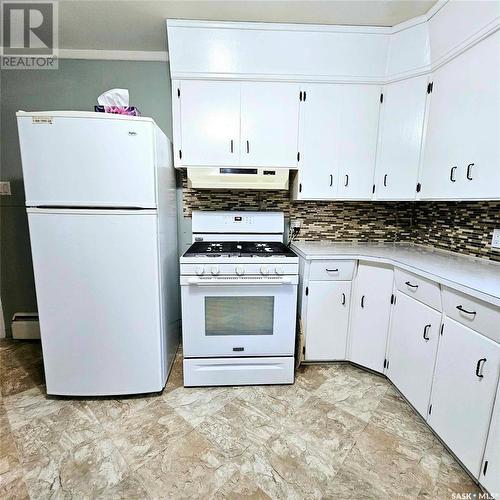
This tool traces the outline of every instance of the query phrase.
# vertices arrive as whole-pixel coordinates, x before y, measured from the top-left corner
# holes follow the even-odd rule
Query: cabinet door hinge
[[[302,101],[303,92],[301,90],[299,93],[299,101]]]
[[[418,192],[422,191],[421,190],[421,183],[417,183],[416,190]]]
[[[428,414],[430,415],[432,412],[432,403],[429,407]]]
[[[380,103],[383,103],[383,93],[381,93],[380,96]]]
[[[375,192],[375,188],[376,188],[375,184],[373,184],[372,189],[372,194],[376,193]]]
[[[302,185],[303,184],[299,183],[299,192],[303,191],[302,190]]]
[[[309,290],[307,286],[305,290],[305,295],[308,296],[309,292]]]
[[[300,161],[300,152],[298,152],[297,155],[297,161]]]
[[[182,159],[182,152],[183,151],[179,150],[179,158]]]
[[[483,475],[486,475],[487,470],[488,466],[488,461],[487,459],[484,463],[483,470]]]
[[[180,97],[180,93],[181,95],[180,88],[177,89],[177,95],[179,99]]]

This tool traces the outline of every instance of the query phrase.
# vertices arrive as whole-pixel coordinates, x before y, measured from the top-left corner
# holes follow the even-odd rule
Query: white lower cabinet
[[[494,409],[491,422],[481,471],[480,480],[481,484],[486,488],[486,490],[496,498],[500,498],[500,383],[498,386]]]
[[[439,348],[431,400],[432,410],[428,420],[431,426],[459,459],[476,478],[480,477],[483,453],[487,437],[499,374],[500,364],[500,345],[451,319],[446,318]]]
[[[347,338],[351,289],[351,281],[310,281],[307,288],[307,300],[305,351],[305,361],[344,360],[346,355]]]
[[[433,377],[441,320],[441,313],[418,301],[398,291],[392,319],[388,353],[388,367],[387,376],[422,416],[427,417],[428,409]]]
[[[355,282],[355,288],[351,306],[352,310],[349,334],[349,354],[348,359],[358,364],[376,371],[383,372],[391,307],[391,298],[393,287],[393,267],[360,262]]]

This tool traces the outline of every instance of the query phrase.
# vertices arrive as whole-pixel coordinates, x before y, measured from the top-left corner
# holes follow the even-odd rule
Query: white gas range
[[[294,357],[298,271],[298,256],[283,243],[284,217],[280,212],[195,212],[192,217],[193,243],[180,259],[184,366],[184,386],[268,384],[285,384],[294,382]]]

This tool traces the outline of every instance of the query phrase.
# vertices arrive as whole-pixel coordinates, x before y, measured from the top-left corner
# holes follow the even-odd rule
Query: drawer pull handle
[[[476,376],[481,379],[484,377],[482,370],[487,360],[486,358],[480,358],[482,359],[478,360],[476,367]]]
[[[408,281],[406,281],[405,284],[409,287],[417,289],[418,287],[418,285],[414,285],[412,284]]]
[[[428,337],[428,332],[431,327],[431,324],[427,324],[429,325],[425,325],[423,333],[423,337],[426,341],[430,340],[429,335]]]
[[[476,311],[468,311],[461,306],[463,305],[459,305],[455,307],[460,311],[466,314],[472,315],[474,316],[476,315]]]
[[[345,305],[346,303],[346,298],[345,293],[342,293],[342,305]]]
[[[364,294],[361,298],[361,307],[364,308],[364,301],[365,297]]]
[[[330,182],[329,186],[332,187],[333,183],[333,176],[334,175],[330,174]]]
[[[347,187],[349,183],[349,176],[347,173],[345,176],[345,187]]]
[[[230,152],[233,153],[234,151],[234,143],[233,139],[231,139],[230,144]]]
[[[455,174],[455,170],[458,168],[455,166],[451,168],[450,173],[450,181],[452,182],[456,182]]]
[[[472,168],[474,165],[474,163],[470,163],[467,167],[467,172],[466,176],[468,180],[473,180],[472,173]]]
[[[385,174],[384,176],[383,183],[384,187],[387,187],[387,178],[388,174]]]
[[[326,268],[325,271],[328,272],[338,272],[339,270],[338,268],[334,269],[330,269]]]

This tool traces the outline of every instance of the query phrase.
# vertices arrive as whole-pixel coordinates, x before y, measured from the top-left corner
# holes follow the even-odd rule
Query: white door
[[[240,152],[240,82],[200,81],[180,81],[181,145],[181,164],[187,166],[211,165],[216,166],[233,166],[239,164]]]
[[[351,285],[351,281],[310,281],[308,285],[305,344],[305,360],[310,361],[345,360],[346,352]]]
[[[376,156],[381,88],[377,85],[342,85],[342,98],[341,125],[340,129],[337,161],[339,175],[337,197],[341,199],[372,199],[374,173]]]
[[[420,302],[398,291],[392,319],[387,358],[389,365],[387,374],[389,378],[423,417],[427,417],[430,396],[441,321],[441,314]]]
[[[290,83],[247,82],[241,84],[241,166],[297,167],[298,140],[299,100],[299,85]]]
[[[31,116],[18,117],[18,123],[26,201],[27,206],[75,206],[140,207],[155,208],[155,185],[154,130],[152,121],[59,116],[55,114],[50,123],[41,123]]]
[[[404,80],[387,85],[383,91],[383,102],[381,108],[381,118],[377,158],[375,199],[398,200],[411,200],[415,199],[423,131],[423,126],[427,93],[428,76],[422,76]]]
[[[421,198],[432,199],[454,198],[459,199],[479,199],[500,198],[500,143],[498,139],[500,135],[500,67],[498,63],[498,55],[500,51],[500,32],[496,32],[437,70],[432,77],[433,84],[422,169],[421,183],[422,187]]]
[[[342,85],[326,84],[311,84],[302,87],[306,99],[301,102],[299,132],[299,149],[300,153],[299,170],[299,186],[298,199],[335,199],[339,173],[338,164],[338,150],[341,125]]]
[[[360,263],[355,281],[353,297],[351,305],[352,310],[349,334],[349,360],[379,372],[383,372],[391,308],[391,296],[393,288],[393,269],[388,266],[376,265],[368,263]]]
[[[496,498],[500,498],[500,385],[499,383],[496,396],[495,404],[490,425],[486,447],[481,470],[480,483],[487,489],[490,494],[497,494]]]
[[[29,211],[28,216],[46,379],[48,393],[58,395],[105,395],[143,393],[161,390],[163,386],[161,365],[162,339],[160,321],[157,240],[157,214],[153,211],[33,209]]]
[[[500,345],[447,317],[440,342],[431,400],[432,410],[428,421],[432,427],[473,475],[478,479],[492,410],[500,370]]]

